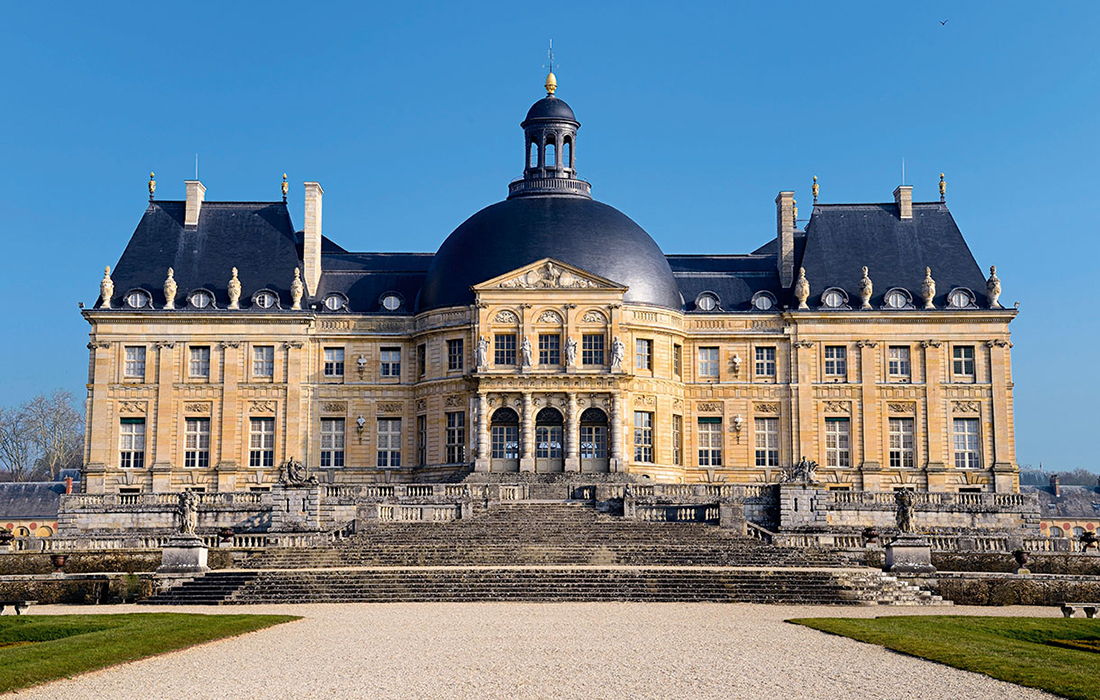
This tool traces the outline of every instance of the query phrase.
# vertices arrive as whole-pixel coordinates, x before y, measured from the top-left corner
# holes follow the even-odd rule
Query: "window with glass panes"
[[[891,378],[896,379],[908,380],[911,374],[910,348],[906,346],[892,346],[888,348],[888,373]]]
[[[330,468],[343,467],[345,463],[345,418],[322,418],[321,423],[321,443],[320,464],[321,468]]]
[[[830,418],[825,420],[826,456],[826,467],[850,467],[850,432],[849,420],[845,418]]]
[[[427,462],[426,456],[427,450],[427,415],[417,415],[416,432],[416,464],[420,466],[425,466]]]
[[[846,348],[843,346],[826,346],[824,349],[824,372],[827,377],[842,378],[846,377],[847,368],[846,365]]]
[[[195,378],[208,378],[210,375],[210,347],[189,347],[189,376]]]
[[[210,429],[210,421],[206,418],[186,418],[185,423],[185,437],[184,466],[188,468],[209,468]]]
[[[678,466],[683,464],[683,417],[679,415],[672,415],[672,430],[673,464]]]
[[[377,467],[401,467],[401,420],[397,418],[380,418],[377,424]]]
[[[605,336],[602,334],[582,334],[582,364],[587,365],[596,366],[605,364],[604,350],[605,348]]]
[[[253,349],[253,376],[258,377],[273,377],[274,371],[274,346],[255,346]]]
[[[464,344],[463,339],[452,339],[447,341],[448,370],[453,371],[462,370],[464,366]]]
[[[421,344],[416,347],[417,367],[417,377],[424,377],[426,373],[426,344]]]
[[[445,439],[447,463],[452,464],[464,463],[466,459],[465,451],[466,433],[465,412],[446,412],[446,432]]]
[[[343,376],[344,372],[344,348],[324,348],[324,365],[323,370],[325,376]]]
[[[516,334],[504,333],[506,334],[495,334],[494,343],[494,364],[507,366],[516,364],[517,354],[516,355],[517,339]]]
[[[519,429],[518,424],[498,424],[491,427],[491,458],[496,459],[519,459]]]
[[[380,376],[384,378],[399,378],[401,370],[401,352],[400,348],[388,347],[380,348]]]
[[[960,469],[969,468],[980,468],[981,464],[979,433],[979,420],[974,418],[954,418],[953,423],[954,451],[955,467]]]
[[[120,430],[119,447],[120,457],[119,464],[120,468],[139,469],[144,468],[145,435],[145,420],[140,418],[121,418],[120,423]]]
[[[129,378],[144,378],[145,372],[146,348],[143,346],[127,346],[125,350],[124,375]]]
[[[582,459],[607,459],[607,425],[584,424],[585,417],[582,413],[582,422],[580,428],[580,451]],[[590,411],[599,409],[586,409]]]
[[[774,377],[776,374],[776,351],[774,347],[757,347],[755,350],[755,372],[756,376],[765,377]]]
[[[642,370],[652,370],[652,351],[653,349],[652,340],[646,339],[636,339],[635,343],[636,347],[635,369]]]
[[[914,444],[914,418],[889,418],[889,464],[891,468],[911,468],[915,467]]]
[[[974,360],[975,354],[973,346],[953,346],[953,372],[956,377],[967,378],[973,378],[975,374],[975,364]]]
[[[754,418],[755,446],[755,465],[759,467],[779,467],[779,419],[774,417]]]
[[[561,347],[561,338],[560,334],[539,334],[538,339],[538,362],[540,366],[557,366],[561,364],[560,345]]]
[[[249,467],[272,467],[274,463],[274,440],[275,422],[273,418],[251,418],[250,423],[250,434]]]
[[[677,376],[682,376],[682,346],[679,344],[673,344],[673,354],[672,358],[673,362],[673,373]]]
[[[698,421],[698,428],[697,441],[699,466],[722,466],[722,432],[721,419],[716,417],[700,417]]]
[[[700,377],[706,377],[717,378],[719,375],[719,349],[716,347],[702,347],[698,349],[698,372]]]
[[[653,412],[639,412],[634,413],[634,461],[639,462],[650,463],[654,462],[653,417]]]

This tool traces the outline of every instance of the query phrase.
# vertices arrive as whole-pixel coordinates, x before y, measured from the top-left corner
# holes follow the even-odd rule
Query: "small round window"
[[[972,298],[968,290],[962,289],[956,289],[951,291],[948,297],[948,303],[951,308],[966,308],[972,306]]]
[[[828,308],[840,308],[844,306],[846,300],[844,293],[837,289],[828,289],[822,296],[822,305]]]
[[[324,306],[331,311],[338,311],[344,309],[347,303],[346,298],[339,294],[329,294],[324,299]]]
[[[214,302],[213,295],[208,291],[204,290],[200,290],[192,293],[189,298],[189,303],[193,308],[202,309],[208,308],[212,306]]]
[[[885,306],[890,309],[902,309],[907,308],[910,304],[909,299],[903,291],[895,289],[896,290],[890,290],[885,296]]]
[[[253,301],[256,306],[263,309],[270,309],[275,307],[278,302],[278,298],[273,292],[265,290],[257,293],[254,297]]]
[[[133,290],[126,295],[125,300],[126,304],[131,308],[144,308],[150,305],[151,300],[150,296],[147,292],[140,290]]]
[[[774,297],[770,294],[766,292],[759,292],[752,298],[752,306],[759,311],[767,311],[773,309],[776,303]]]
[[[712,294],[707,293],[699,296],[696,301],[696,304],[699,309],[703,311],[711,311],[717,308],[718,304],[718,298]]]
[[[389,311],[395,311],[401,307],[402,301],[400,297],[394,294],[389,294],[384,296],[381,302],[383,308]]]

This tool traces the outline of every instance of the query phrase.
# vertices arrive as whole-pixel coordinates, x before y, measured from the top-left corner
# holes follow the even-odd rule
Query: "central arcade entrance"
[[[547,407],[540,410],[536,415],[535,442],[535,469],[537,473],[552,473],[564,471],[563,439],[564,420],[562,414],[558,410],[551,407]]]

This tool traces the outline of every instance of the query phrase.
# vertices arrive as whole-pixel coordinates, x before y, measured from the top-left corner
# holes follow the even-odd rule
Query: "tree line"
[[[80,468],[82,464],[85,424],[83,402],[78,401],[70,391],[56,390],[50,393],[42,393],[19,405],[0,406],[0,481],[54,481],[62,469]]]

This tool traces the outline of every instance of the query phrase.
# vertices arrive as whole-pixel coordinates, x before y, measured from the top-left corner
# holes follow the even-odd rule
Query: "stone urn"
[[[1017,564],[1016,574],[1029,574],[1030,570],[1026,567],[1029,562],[1029,555],[1027,551],[1018,548],[1013,551],[1012,554]]]
[[[0,527],[0,546],[7,546],[11,544],[15,538],[15,537],[12,531],[5,528]]]
[[[871,527],[867,527],[861,532],[861,536],[866,546],[874,542],[879,538],[879,534],[875,528]]]
[[[220,541],[224,543],[232,540],[235,535],[234,531],[230,528],[226,527],[218,531],[217,535]]]
[[[51,562],[53,565],[56,573],[62,573],[62,572],[67,561],[67,554],[53,554],[51,557]]]

